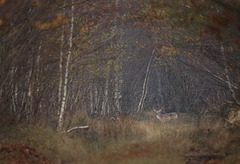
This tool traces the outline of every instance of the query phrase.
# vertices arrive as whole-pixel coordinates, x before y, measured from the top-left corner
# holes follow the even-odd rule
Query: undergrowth
[[[227,126],[220,120],[209,122],[203,119],[200,124],[192,118],[188,116],[182,116],[177,120],[171,122],[163,123],[153,119],[140,120],[131,118],[122,118],[114,120],[103,120],[91,119],[84,115],[74,117],[70,123],[64,128],[80,125],[89,125],[91,129],[85,130],[78,130],[65,134],[58,133],[50,128],[46,127],[20,125],[8,127],[1,127],[0,132],[0,143],[23,143],[29,145],[46,156],[54,163],[61,163],[72,164],[83,163],[87,164],[96,163],[108,164],[113,163],[129,163],[133,164],[158,163],[169,163],[176,164],[186,163],[184,155],[190,152],[198,152],[219,153],[227,156],[222,160],[228,164],[233,164],[239,161],[240,151],[240,127],[235,127]]]

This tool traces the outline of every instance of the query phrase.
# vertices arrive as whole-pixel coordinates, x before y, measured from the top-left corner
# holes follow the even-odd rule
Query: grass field
[[[87,164],[122,164],[180,164],[184,163],[191,164],[199,163],[218,164],[236,164],[240,163],[240,127],[235,125],[229,125],[221,119],[207,118],[201,120],[197,120],[193,117],[185,115],[176,120],[170,122],[162,123],[157,120],[153,119],[120,118],[119,120],[98,120],[90,119],[85,116],[77,116],[73,120],[72,125],[82,123],[90,125],[90,130],[79,130],[66,134],[60,134],[51,129],[46,126],[29,126],[23,125],[7,127],[2,127],[0,131],[0,163],[11,163],[11,161],[18,161],[20,159],[26,163],[51,163],[76,164],[80,163]],[[26,144],[30,147],[27,152],[33,148],[32,152],[40,154],[39,159],[26,156],[25,148],[16,148],[12,145]],[[6,152],[6,145],[9,145]],[[23,153],[18,153],[23,149]],[[44,162],[43,157],[47,159]]]

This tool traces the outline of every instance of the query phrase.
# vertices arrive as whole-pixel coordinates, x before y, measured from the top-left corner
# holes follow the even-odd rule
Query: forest
[[[240,164],[240,0],[234,0],[16,0],[0,0],[0,163],[13,164],[79,164],[94,164],[98,163],[107,164],[115,163],[132,164],[167,164]]]

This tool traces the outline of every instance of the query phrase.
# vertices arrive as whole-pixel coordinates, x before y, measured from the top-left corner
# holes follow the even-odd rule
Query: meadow
[[[82,124],[91,126],[88,130],[85,129],[73,131],[69,133],[58,133],[47,125],[22,125],[5,127],[1,127],[0,132],[0,163],[33,163],[80,164],[93,164],[97,163],[102,164],[158,164],[197,164],[201,163],[214,164],[236,164],[240,163],[240,127],[237,125],[231,125],[222,119],[213,117],[199,118],[187,114],[183,114],[176,120],[163,123],[158,120],[150,113],[145,113],[144,117],[130,117],[115,119],[90,119],[87,115],[81,114],[74,117],[71,121],[71,126]]]

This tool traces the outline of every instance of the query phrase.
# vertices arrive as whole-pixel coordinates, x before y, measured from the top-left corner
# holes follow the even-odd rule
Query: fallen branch
[[[69,133],[76,130],[81,129],[89,129],[89,126],[76,126],[78,127],[73,127],[73,128],[66,130],[68,131],[63,131],[63,133]]]

